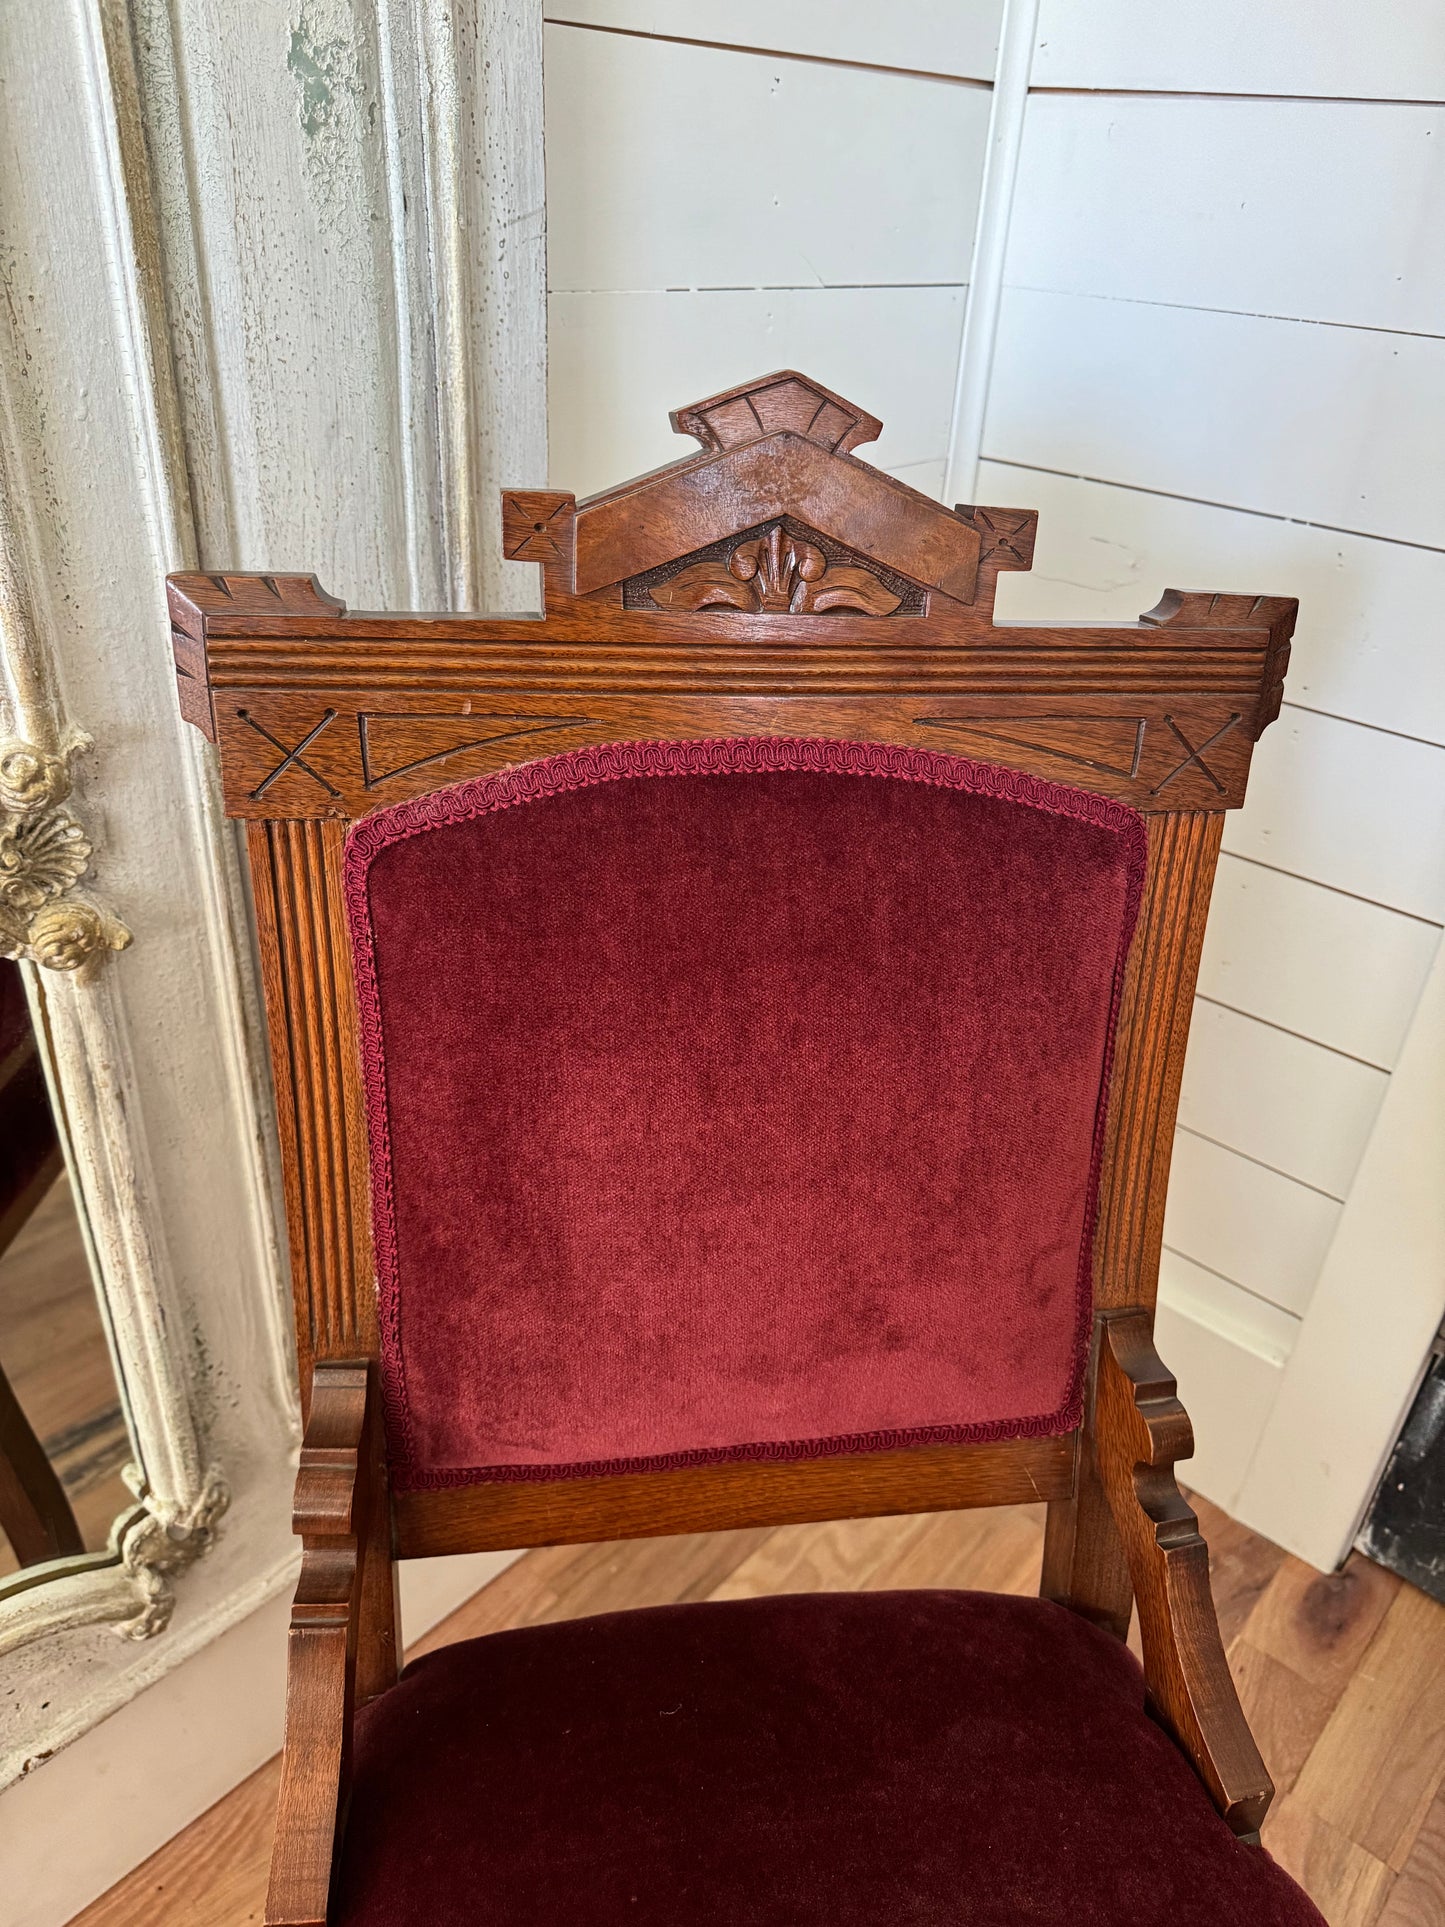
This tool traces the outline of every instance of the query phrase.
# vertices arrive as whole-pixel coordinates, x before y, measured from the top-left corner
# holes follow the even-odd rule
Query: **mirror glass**
[[[133,1453],[85,1238],[69,1184],[18,965],[0,959],[0,1584],[17,1570],[82,1553],[105,1551],[115,1515],[132,1502],[120,1472]]]

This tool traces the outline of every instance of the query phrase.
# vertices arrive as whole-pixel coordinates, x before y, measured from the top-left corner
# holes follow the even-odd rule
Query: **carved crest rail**
[[[1253,742],[1277,712],[1296,605],[1280,597],[1169,593],[1135,625],[1078,628],[997,626],[993,602],[998,574],[1031,566],[1036,518],[1030,510],[940,506],[851,454],[880,431],[876,419],[806,378],[786,371],[674,413],[674,425],[703,443],[691,458],[581,503],[562,491],[517,491],[503,497],[505,553],[540,567],[545,600],[541,617],[353,615],[306,576],[191,575],[170,579],[174,647],[184,712],[220,744],[228,807],[241,818],[342,818],[536,755],[628,737],[780,733],[862,738],[951,749],[1103,791],[1146,811],[1231,808],[1241,801]]]
[[[806,378],[785,372],[677,412],[673,423],[703,441],[699,454],[583,503],[554,490],[504,496],[505,553],[540,566],[545,597],[541,618],[353,615],[306,576],[187,575],[170,580],[175,653],[184,712],[221,746],[228,808],[248,818],[342,818],[535,755],[623,737],[780,732],[873,739],[949,748],[1099,789],[1146,811],[1231,808],[1241,800],[1253,741],[1277,712],[1295,605],[1283,598],[1170,592],[1134,626],[1073,628],[996,626],[993,605],[998,573],[1031,566],[1036,518],[1029,510],[941,506],[855,458],[850,449],[878,434],[878,422]]]

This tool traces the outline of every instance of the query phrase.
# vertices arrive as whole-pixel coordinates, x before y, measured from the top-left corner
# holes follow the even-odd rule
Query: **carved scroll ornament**
[[[748,612],[810,614],[842,609],[877,616],[891,615],[903,600],[866,568],[831,562],[821,549],[777,526],[762,536],[740,542],[728,555],[704,560],[651,587],[651,599],[663,609],[694,612],[712,608],[728,608]]]
[[[0,956],[17,958],[59,971],[82,971],[109,950],[124,948],[131,940],[129,930],[86,899],[72,893],[88,866],[93,848],[80,822],[63,805],[71,790],[70,760],[89,745],[89,739],[77,734],[55,755],[18,740],[0,741]]]
[[[154,1637],[169,1626],[176,1602],[173,1579],[213,1547],[219,1521],[231,1503],[230,1489],[215,1467],[207,1470],[200,1494],[180,1517],[161,1519],[143,1503],[143,1508],[123,1515],[113,1535],[113,1547],[119,1552],[122,1569],[137,1591],[139,1611],[113,1626],[117,1636],[141,1641]],[[137,1468],[127,1467],[125,1475],[135,1490],[144,1485]]]

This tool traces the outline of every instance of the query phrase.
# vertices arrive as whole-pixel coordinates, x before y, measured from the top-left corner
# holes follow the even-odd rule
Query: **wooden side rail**
[[[296,1487],[293,1525],[304,1546],[289,1634],[285,1736],[276,1838],[265,1915],[266,1927],[325,1927],[334,1859],[347,1797],[351,1721],[357,1686],[357,1657],[372,1510],[373,1439],[378,1431],[372,1367],[365,1363],[321,1362],[316,1368]]]
[[[1169,1373],[1155,1351],[1149,1314],[1137,1311],[1103,1319],[1100,1335],[1096,1395],[1096,1436],[1099,1474],[1126,1553],[1140,1618],[1146,1680],[1153,1712],[1191,1759],[1223,1816],[1237,1835],[1256,1835],[1275,1791],[1243,1713],[1225,1655],[1209,1580],[1208,1552],[1195,1515],[1178,1488],[1174,1467],[1193,1452],[1192,1426]]]

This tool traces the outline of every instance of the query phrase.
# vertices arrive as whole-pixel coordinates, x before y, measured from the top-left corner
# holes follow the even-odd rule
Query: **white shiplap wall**
[[[549,272],[551,472],[555,484],[586,494],[686,452],[667,424],[668,411],[779,365],[798,366],[880,414],[886,426],[875,459],[930,493],[940,489],[988,126],[999,0],[923,0],[895,13],[864,4],[729,5],[638,0],[553,0],[545,38]]]
[[[1011,618],[1132,618],[1167,585],[1297,593],[1302,609],[1284,713],[1257,750],[1249,804],[1227,827],[1186,1074],[1161,1276],[1160,1342],[1196,1420],[1201,1446],[1190,1476],[1214,1498],[1251,1516],[1251,1470],[1433,964],[1445,915],[1445,693],[1436,614],[1445,597],[1445,113],[1445,29],[1437,9],[1377,8],[1367,37],[1351,9],[1187,5],[1161,12],[1124,0],[1087,10],[1043,0],[1014,201],[979,497],[1040,508],[1036,572],[1001,585],[1000,612]],[[1373,1367],[1367,1277],[1358,1302],[1358,1370]],[[1323,1562],[1340,1548],[1302,1521],[1299,1543]],[[1300,1409],[1328,1457],[1329,1413]]]

